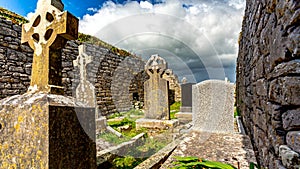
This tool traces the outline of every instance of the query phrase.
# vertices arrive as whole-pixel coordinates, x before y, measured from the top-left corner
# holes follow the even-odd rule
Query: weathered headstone
[[[144,127],[163,128],[168,127],[163,124],[161,120],[170,120],[169,104],[168,93],[168,81],[163,78],[162,77],[165,72],[167,68],[167,64],[164,59],[157,55],[152,55],[145,65],[145,70],[150,77],[144,84],[144,104],[145,118],[137,120],[137,127]]]
[[[211,132],[222,133],[234,133],[234,85],[230,83],[224,81],[218,80],[208,80],[197,84],[193,86],[192,108],[193,116],[193,129],[195,130]]]
[[[94,85],[90,82],[89,81],[87,77],[87,72],[88,70],[87,65],[93,61],[93,60],[92,56],[87,55],[86,52],[86,46],[81,44],[78,48],[79,52],[78,58],[72,62],[74,66],[79,68],[80,76],[80,81],[76,89],[75,98],[77,102],[81,102],[90,107],[95,107],[96,130],[96,133],[100,133],[102,131],[106,130],[106,118],[100,115],[98,107],[95,93],[95,89]]]
[[[28,92],[23,95],[18,95],[7,98],[0,101],[0,151],[1,157],[0,164],[0,168],[96,168],[95,122],[95,108],[85,108],[85,105],[75,102],[74,98],[57,95],[63,93],[63,88],[61,87],[61,49],[65,44],[67,40],[76,39],[78,32],[78,19],[67,12],[63,12],[63,5],[60,0],[45,0],[39,2],[36,13],[32,20],[27,24],[23,26],[22,35],[22,42],[28,42],[30,46],[34,51],[31,84]]]
[[[194,83],[183,83],[185,84],[181,84],[181,103],[180,112],[176,113],[175,115],[179,120],[181,122],[185,123],[191,121],[192,121],[192,85],[196,84]]]
[[[146,73],[150,76],[149,80],[146,81],[144,85],[144,89],[145,105],[145,118],[163,120],[169,120],[170,118],[169,108],[168,95],[168,81],[162,78],[163,74],[164,74],[166,69],[167,69],[167,64],[164,59],[160,57],[157,55],[152,55],[150,59],[148,61],[145,66]]]

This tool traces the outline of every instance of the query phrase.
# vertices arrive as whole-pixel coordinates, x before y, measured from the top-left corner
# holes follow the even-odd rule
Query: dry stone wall
[[[143,83],[149,78],[143,71],[144,65],[145,63],[139,57],[131,56],[121,56],[106,48],[93,45],[87,44],[87,49],[86,51],[93,59],[92,63],[88,64],[88,79],[96,87],[96,96],[101,115],[106,115],[114,113],[118,111],[126,111],[131,109],[134,101],[134,95],[139,101],[143,102]],[[0,18],[0,99],[18,94],[22,94],[26,92],[30,84],[30,80],[32,64],[33,50],[27,45],[22,45],[20,40],[21,34],[21,26],[13,23],[3,18]],[[75,95],[75,90],[79,82],[79,68],[74,68],[73,61],[78,57],[78,47],[81,43],[77,41],[69,41],[62,50],[62,82],[65,89],[65,95],[70,96]]]
[[[265,0],[259,1],[247,0],[245,13],[239,45],[239,53],[237,63],[237,105],[242,117],[247,133],[251,137],[257,157],[258,161],[262,166],[270,168],[300,168],[300,162],[299,158],[300,148],[300,83],[300,2],[297,0],[280,1],[270,0]]]

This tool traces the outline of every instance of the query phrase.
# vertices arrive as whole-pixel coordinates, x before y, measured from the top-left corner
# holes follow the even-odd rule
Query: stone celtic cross
[[[93,84],[88,81],[87,69],[87,65],[93,61],[92,58],[92,56],[87,55],[86,52],[86,46],[82,45],[81,44],[78,48],[79,50],[79,54],[76,60],[73,61],[73,63],[74,67],[78,67],[80,72],[80,82],[77,88],[76,89],[76,100],[84,103],[91,107],[95,107],[96,105],[95,90],[94,92],[95,88],[93,85]]]
[[[145,118],[152,119],[165,120],[169,120],[170,118],[169,112],[168,91],[168,81],[164,79],[162,77],[167,69],[167,64],[165,60],[161,57],[158,55],[152,55],[145,65],[145,70],[150,77],[144,84],[145,109]]]
[[[61,61],[61,50],[64,46],[68,40],[76,39],[78,36],[78,19],[71,14],[66,11],[62,12],[64,7],[61,0],[42,0],[38,3],[36,12],[29,22],[22,27],[22,36],[21,43],[26,43],[27,42],[34,51],[31,80],[29,91],[36,91],[55,94],[63,94],[63,89],[61,86],[61,74],[62,68]]]
[[[145,66],[145,69],[148,75],[151,76],[154,74],[160,74],[158,75],[162,76],[167,68],[167,64],[165,60],[158,55],[156,54],[157,55],[152,55],[148,61],[147,62]]]

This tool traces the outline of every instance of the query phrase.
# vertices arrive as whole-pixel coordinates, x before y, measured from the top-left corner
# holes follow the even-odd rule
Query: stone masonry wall
[[[143,73],[144,63],[139,57],[131,56],[121,56],[112,52],[111,50],[98,46],[86,44],[87,46],[87,54],[93,56],[93,62],[88,65],[88,78],[95,87],[98,106],[102,115],[106,115],[114,113],[118,111],[126,111],[132,108],[132,103],[134,102],[133,93],[139,97],[139,101],[143,102],[143,82],[147,80],[148,76]],[[30,84],[30,80],[33,51],[28,45],[21,45],[21,26],[13,23],[3,18],[0,18],[0,99],[18,94],[22,94],[26,92]],[[65,88],[65,95],[72,96],[79,82],[79,69],[73,67],[73,61],[78,57],[78,47],[81,43],[77,41],[69,41],[62,50],[62,64],[63,68],[62,73],[62,81]]]
[[[239,45],[239,51],[237,63],[237,105],[247,132],[250,136],[255,149],[258,161],[263,167],[267,167],[271,169],[288,168],[300,168],[299,156],[300,150],[300,1],[296,0],[265,0],[259,1],[247,0],[245,13]]]

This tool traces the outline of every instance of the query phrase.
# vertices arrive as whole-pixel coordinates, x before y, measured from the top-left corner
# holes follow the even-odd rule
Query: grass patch
[[[229,164],[219,162],[215,161],[210,161],[196,157],[173,157],[177,160],[173,163],[178,165],[172,169],[209,169],[236,169],[236,168]]]
[[[234,117],[240,116],[240,112],[238,108],[236,107],[234,107]]]
[[[175,119],[176,118],[175,115],[177,113],[180,111],[181,102],[177,102],[173,103],[170,107],[170,117],[171,119]]]
[[[146,140],[144,145],[140,146],[137,147],[129,151],[127,156],[122,157],[118,157],[114,159],[112,168],[125,169],[131,169],[135,167],[154,154],[171,142],[173,140],[168,140],[168,139],[164,137],[156,138],[149,138],[149,136]]]
[[[114,134],[112,133],[102,133],[102,134],[97,137],[100,138],[106,141],[115,145],[128,141],[132,138],[129,137],[125,137],[127,136],[120,138]]]

